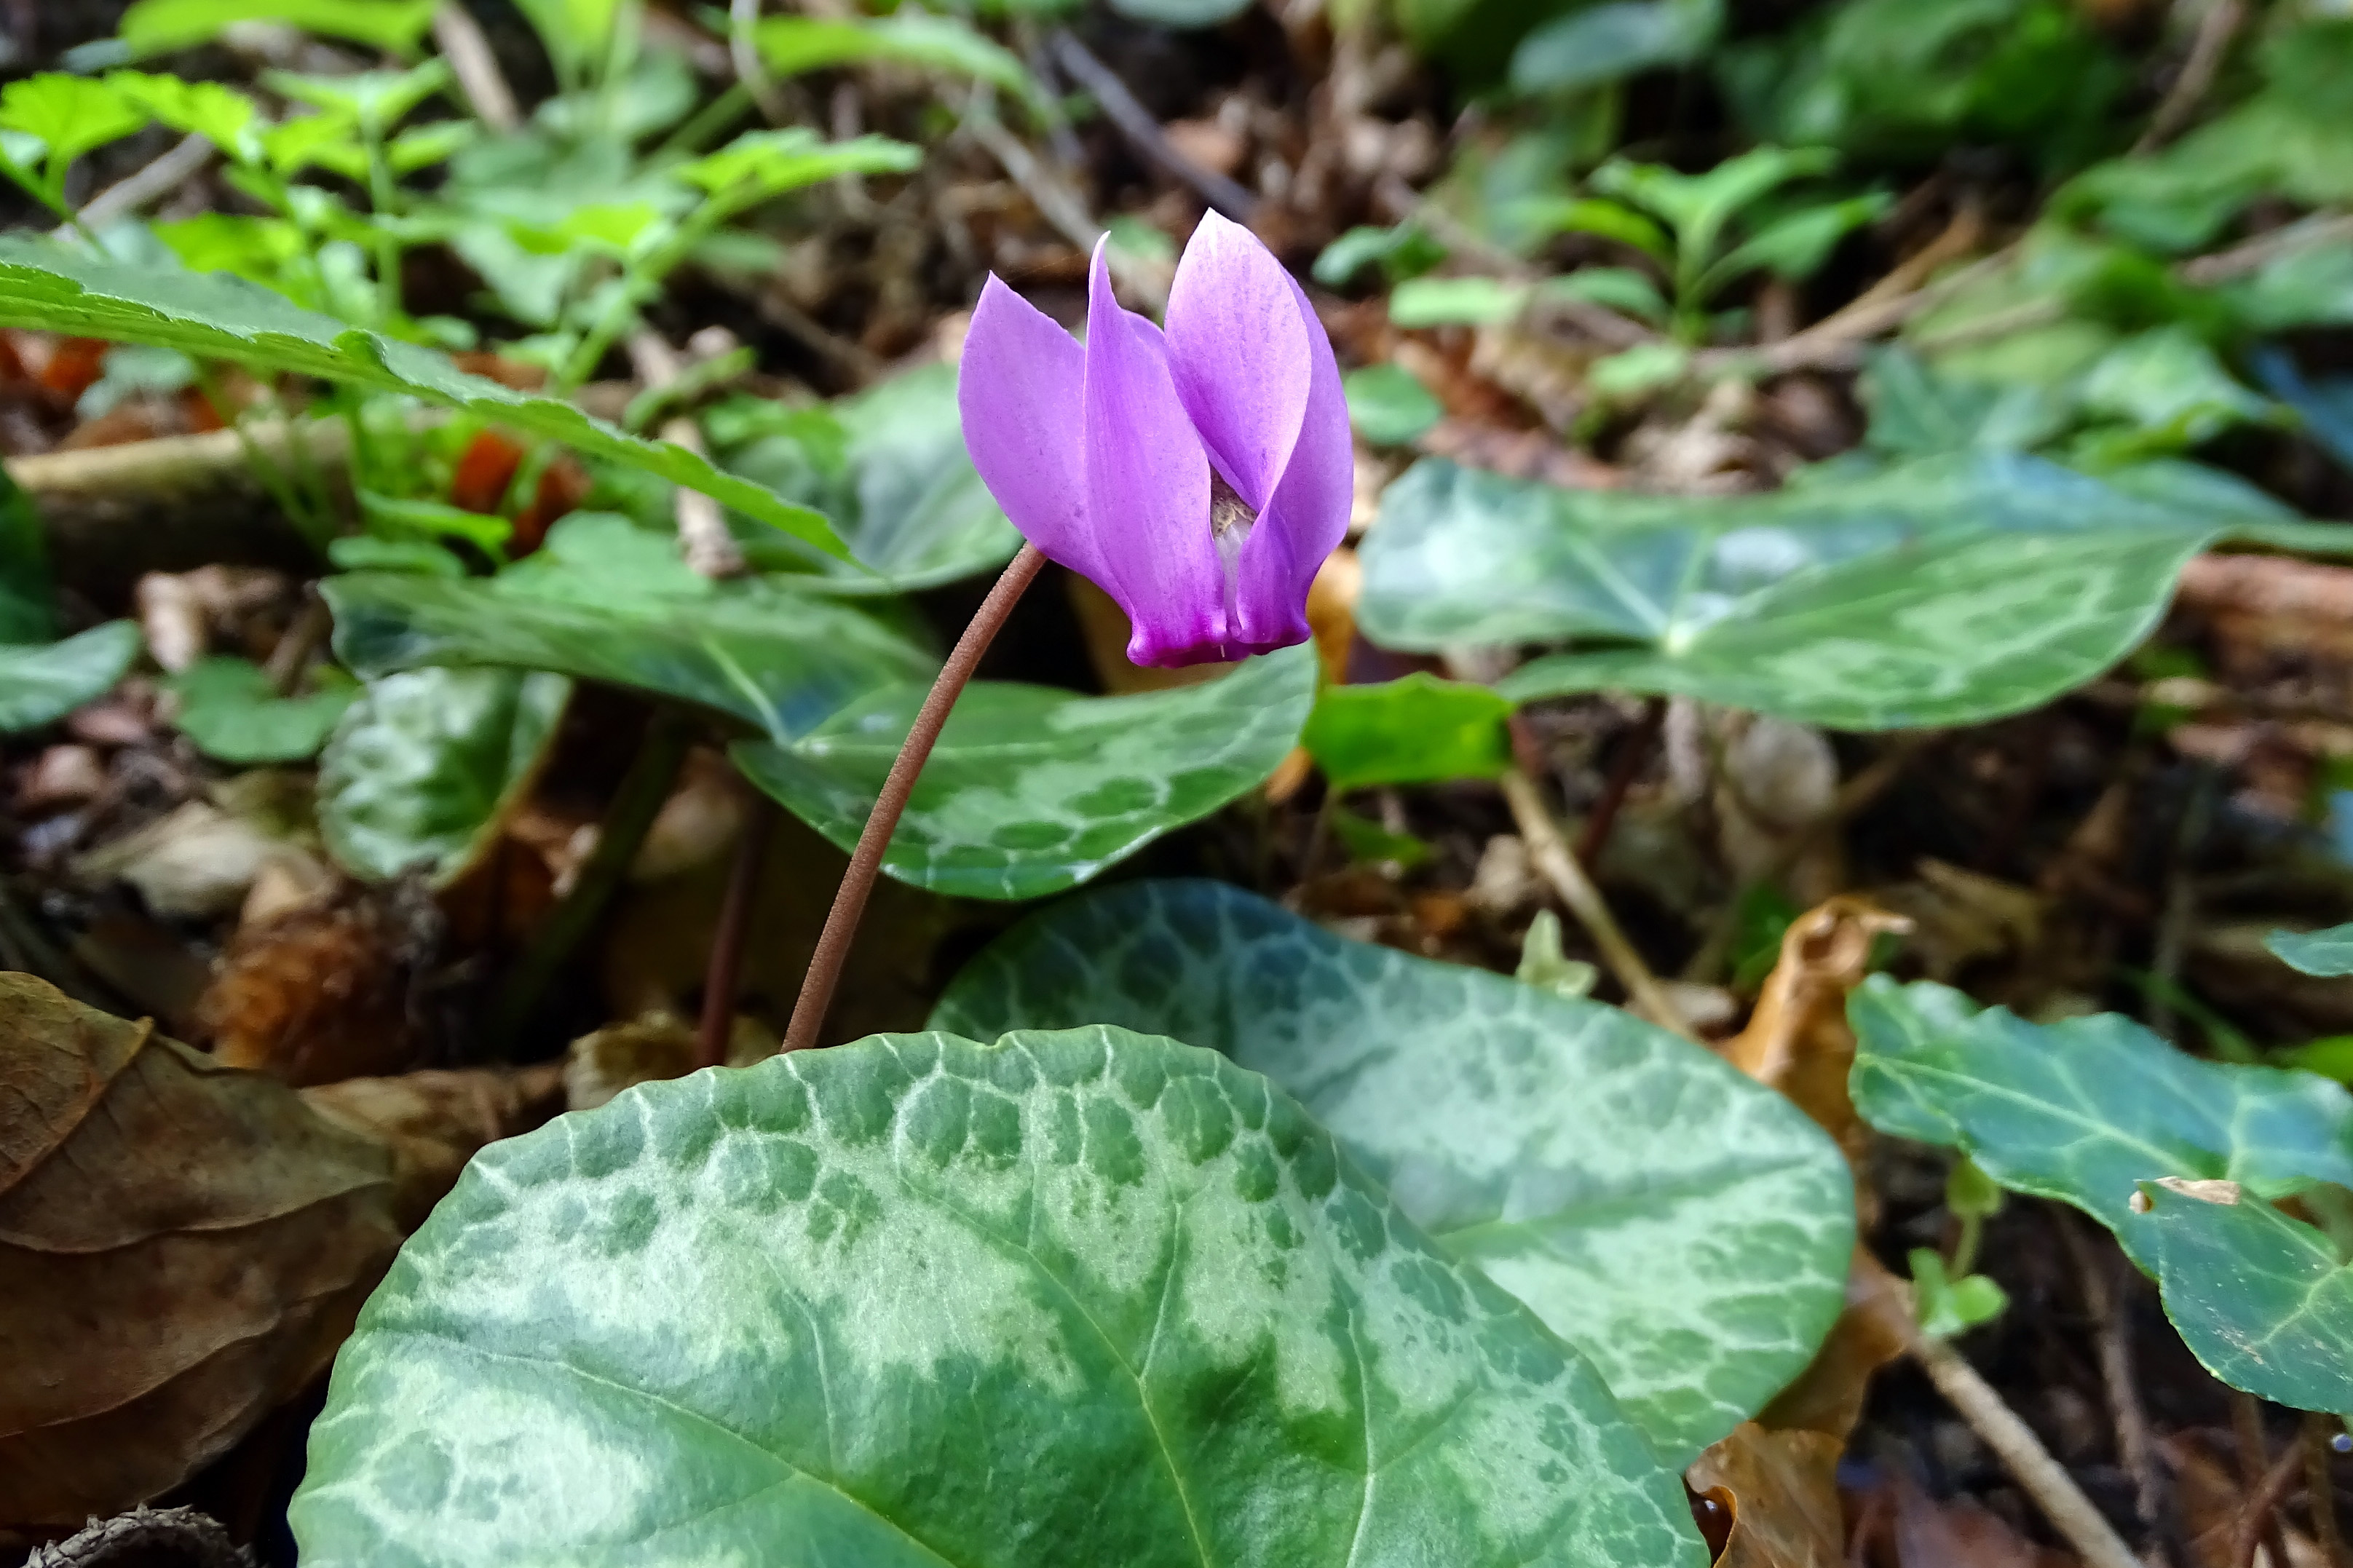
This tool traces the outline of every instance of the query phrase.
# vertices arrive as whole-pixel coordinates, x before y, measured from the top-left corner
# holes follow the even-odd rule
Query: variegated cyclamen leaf
[[[900,880],[954,896],[1011,900],[1042,897],[1082,882],[1171,829],[1209,815],[1268,776],[1296,742],[1314,700],[1316,661],[1311,648],[1299,647],[1252,658],[1214,681],[1133,695],[1093,698],[1046,687],[976,681],[960,698],[920,776],[885,857],[884,870]],[[854,847],[928,687],[909,685],[868,697],[795,742],[741,742],[730,753],[748,779],[845,850]]]
[[[2006,454],[1927,458],[1900,468],[1824,473],[1766,496],[1676,498],[1568,490],[1425,460],[1390,487],[1362,552],[1366,578],[1357,622],[1373,640],[1401,650],[1574,640],[1578,647],[1530,662],[1501,685],[1515,701],[1599,689],[1678,694],[1849,731],[1967,724],[2032,708],[2113,666],[2155,626],[2183,563],[2240,521],[2210,509],[2137,495],[2035,458]]]
[[[1056,905],[998,940],[954,981],[930,1022],[964,1034],[1101,1022],[1184,1037],[1223,1051],[1296,1093],[1440,1245],[1511,1290],[1588,1358],[1666,1458],[1683,1464],[1759,1409],[1810,1361],[1840,1310],[1854,1234],[1851,1175],[1837,1148],[1794,1106],[1704,1050],[1609,1005],[1554,994],[1504,977],[1342,939],[1264,900],[1219,882],[1147,881],[1107,889]]]
[[[2304,973],[2324,977],[2353,976],[2353,923],[2309,932],[2281,931],[2267,935],[2264,945],[2285,963]]]
[[[1097,1026],[976,1044],[947,1035],[889,1036],[647,1086],[484,1152],[399,1257],[340,1356],[290,1519],[308,1568],[823,1563],[870,1568],[1180,1568],[1214,1563],[1314,1568],[1699,1568],[1706,1560],[1680,1489],[1587,1365],[1503,1291],[1443,1255],[1281,1089],[1207,1050]]]

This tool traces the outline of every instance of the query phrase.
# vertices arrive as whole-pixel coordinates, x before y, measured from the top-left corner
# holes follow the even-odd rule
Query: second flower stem
[[[922,770],[955,701],[1017,602],[1041,570],[1045,560],[1035,545],[1024,543],[962,634],[916,716],[859,840],[809,963],[782,1048],[787,1051],[814,1047],[887,848]]]

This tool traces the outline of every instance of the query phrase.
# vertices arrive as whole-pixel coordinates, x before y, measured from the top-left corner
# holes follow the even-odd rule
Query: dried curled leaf
[[[58,1536],[161,1493],[230,1447],[255,1420],[322,1372],[401,1239],[392,1215],[392,1161],[381,1147],[322,1121],[283,1083],[227,1068],[152,1030],[84,1007],[32,976],[0,974],[0,1535]]]
[[[385,1146],[394,1161],[395,1212],[403,1231],[414,1229],[450,1190],[467,1162],[487,1143],[535,1128],[564,1109],[565,1068],[551,1063],[523,1068],[418,1071],[395,1077],[353,1079],[301,1090],[303,1100],[324,1120]]]
[[[1845,1562],[1844,1526],[1835,1475],[1843,1441],[1822,1433],[1804,1430],[1776,1431],[1746,1422],[1705,1451],[1686,1471],[1686,1483],[1694,1491],[1717,1499],[1731,1512],[1731,1530],[1715,1568],[1837,1568]]]

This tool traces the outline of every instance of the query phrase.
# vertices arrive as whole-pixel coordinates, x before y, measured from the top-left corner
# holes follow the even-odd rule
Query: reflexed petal
[[[1323,334],[1308,335],[1297,303],[1298,290],[1281,264],[1249,230],[1214,212],[1206,213],[1186,248],[1175,274],[1166,313],[1168,354],[1178,395],[1220,472],[1252,510],[1263,510],[1290,458],[1309,396],[1311,353]]]
[[[1226,618],[1223,576],[1208,525],[1209,468],[1202,446],[1176,394],[1160,331],[1152,323],[1120,308],[1113,295],[1103,246],[1099,241],[1091,268],[1089,327],[1084,356],[1084,446],[1088,510],[1104,571],[1094,578],[1128,614],[1134,629],[1127,656],[1136,665],[1191,663],[1221,657]]]
[[[1322,563],[1345,537],[1354,495],[1354,451],[1341,381],[1328,340],[1303,292],[1293,283],[1289,287],[1312,346],[1311,386],[1299,437],[1270,504],[1263,510],[1242,548],[1238,564],[1237,644],[1253,653],[1304,641],[1310,633],[1303,611],[1308,589]]]
[[[974,312],[958,370],[958,405],[966,447],[984,482],[1018,530],[1050,558],[1101,582],[1103,563],[1087,515],[1084,460],[1084,351],[1071,334],[991,275]]]

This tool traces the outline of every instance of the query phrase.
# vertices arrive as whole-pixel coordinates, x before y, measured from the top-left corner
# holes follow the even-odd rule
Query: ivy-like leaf
[[[55,643],[28,646],[0,646],[0,733],[47,724],[108,691],[128,670],[143,647],[139,626],[130,620],[106,623]]]
[[[2324,977],[2353,976],[2353,923],[2311,932],[2276,931],[2265,937],[2265,945],[2273,953],[2292,967],[2306,974]]]
[[[1693,499],[1573,491],[1425,460],[1390,487],[1361,552],[1366,574],[1358,622],[1382,646],[1412,650],[1577,638],[1601,645],[1539,658],[1511,676],[1500,689],[1515,700],[1599,689],[1678,694],[1851,731],[1970,723],[2031,708],[2113,666],[2143,638],[2162,613],[2182,563],[2234,524],[2230,515],[2135,495],[2032,458],[1993,453],[1825,476],[1761,497]]]
[[[1853,1232],[1852,1178],[1836,1147],[1800,1110],[1705,1051],[1610,1006],[1564,997],[1505,977],[1344,940],[1234,887],[1205,881],[1147,881],[1104,889],[1053,906],[997,941],[955,980],[930,1024],[965,1033],[1092,1022],[1188,1036],[1295,1092],[1441,1246],[1512,1291],[1590,1360],[1666,1459],[1680,1466],[1757,1411],[1808,1363],[1841,1308]]]
[[[1859,1041],[1851,1085],[1857,1110],[1883,1132],[1958,1149],[2003,1187],[2070,1204],[2108,1226],[2133,1261],[2159,1279],[2168,1310],[2191,1350],[2217,1376],[2264,1397],[2313,1409],[2314,1390],[2345,1372],[2296,1359],[2316,1326],[2303,1318],[2292,1279],[2312,1287],[2318,1318],[2339,1325],[2353,1288],[2334,1273],[2334,1250],[2318,1232],[2296,1238],[2278,1227],[2311,1229],[2285,1217],[2203,1215],[2158,1204],[2150,1184],[2200,1203],[2255,1208],[2322,1184],[2353,1186],[2353,1093],[2311,1072],[2204,1061],[2183,1053],[2126,1017],[2105,1014],[2039,1026],[1930,982],[1903,985],[1875,975],[1850,997],[1848,1014]],[[2191,1297],[2177,1307],[2172,1288],[2187,1282]],[[2325,1252],[2332,1268],[2316,1273],[2310,1260]]]
[[[484,1151],[398,1258],[340,1356],[290,1519],[306,1564],[622,1563],[661,1568],[739,1558],[913,1568],[1176,1568],[1210,1563],[1338,1568],[1442,1562],[1457,1568],[1701,1568],[1706,1560],[1681,1490],[1588,1367],[1504,1293],[1442,1254],[1282,1091],[1207,1050],[1097,1026],[976,1044],[944,1034],[889,1036],[652,1085]]]
[[[1251,659],[1216,681],[1129,696],[1089,698],[1058,689],[976,681],[960,698],[916,784],[882,864],[899,880],[950,895],[1004,900],[1039,898],[1085,881],[1166,832],[1213,812],[1267,777],[1295,743],[1314,700],[1315,661],[1311,648],[1298,647]],[[912,684],[870,696],[791,743],[741,742],[731,754],[747,778],[840,847],[854,847],[928,687]]]
[[[265,372],[291,372],[375,389],[402,392],[570,445],[586,454],[641,469],[704,494],[848,562],[849,552],[821,515],[712,467],[705,458],[671,443],[638,440],[555,399],[531,396],[459,371],[443,355],[417,344],[392,340],[299,308],[265,289],[236,278],[188,274],[98,259],[42,240],[0,236],[0,324],[174,348],[198,359],[227,360]]]
[[[2202,1361],[2225,1383],[2288,1406],[2353,1414],[2353,1268],[2343,1263],[2325,1234],[2248,1196],[2232,1204],[2151,1183],[2142,1188],[2149,1205],[2145,1226],[2156,1247],[2158,1277],[2168,1313]]]
[[[387,879],[420,865],[438,884],[461,874],[496,833],[503,810],[528,787],[546,755],[571,687],[563,676],[503,669],[430,668],[395,674],[372,683],[346,713],[319,760],[318,819],[322,840],[338,863],[361,878]]]
[[[299,697],[280,696],[266,671],[246,658],[219,656],[202,658],[170,682],[179,702],[176,725],[204,754],[230,763],[248,764],[300,761],[316,754],[357,694],[348,683]]]

